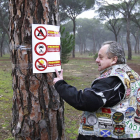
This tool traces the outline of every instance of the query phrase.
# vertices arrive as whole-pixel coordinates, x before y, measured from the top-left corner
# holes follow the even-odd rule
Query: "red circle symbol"
[[[42,71],[46,70],[47,66],[47,60],[43,58],[40,58],[36,60],[35,63],[35,67],[38,71]]]
[[[36,54],[40,56],[42,56],[46,54],[47,52],[47,45],[45,43],[41,42],[40,42],[36,44],[34,49]]]
[[[44,40],[47,36],[47,32],[46,28],[42,27],[44,26],[40,26],[36,28],[34,32],[35,37],[39,40]]]

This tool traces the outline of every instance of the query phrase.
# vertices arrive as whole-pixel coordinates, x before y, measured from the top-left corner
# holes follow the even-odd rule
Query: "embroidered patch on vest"
[[[133,70],[131,70],[132,73],[135,78],[135,79],[139,80],[140,78],[138,74]]]
[[[107,119],[99,118],[98,121],[98,127],[102,129],[112,129],[113,127],[112,120],[111,119]]]
[[[125,72],[123,69],[119,68],[118,68],[114,71],[121,73]]]
[[[112,119],[113,117],[113,120],[115,123],[119,123],[123,121],[124,120],[124,116],[123,113],[119,112],[115,112],[117,113],[114,113]]]
[[[136,103],[136,98],[137,97],[133,96],[131,97],[130,97],[129,101],[129,105],[132,106],[134,106]]]
[[[87,123],[90,125],[95,125],[97,122],[97,118],[93,115],[89,115],[87,118]]]
[[[136,95],[137,93],[137,98],[136,98],[139,103],[140,103],[140,88],[139,87],[137,91]]]
[[[113,134],[119,136],[121,136],[125,134],[125,127],[124,129],[125,125],[123,125],[125,124],[119,125],[114,124],[114,129]]]
[[[111,109],[107,108],[101,108],[102,112],[105,113],[109,113],[110,114],[111,113]]]
[[[128,118],[132,118],[135,113],[135,109],[132,107],[128,107],[125,113],[125,117]]]
[[[136,113],[139,118],[140,116],[140,104],[137,104],[137,106]]]
[[[87,117],[83,116],[81,118],[81,123],[85,123],[84,124],[86,123],[86,118]]]
[[[128,89],[129,87],[130,89],[130,80],[129,80],[126,78],[124,78],[124,82]]]
[[[103,137],[111,137],[111,131],[110,130],[102,129],[100,131],[100,136]]]
[[[129,98],[131,93],[131,89],[130,88],[126,90],[125,99],[128,99]]]
[[[111,115],[106,113],[96,113],[96,115],[99,119],[99,117],[107,118],[111,119]]]
[[[83,124],[82,129],[88,131],[93,131],[94,130],[93,126],[88,125],[84,125]]]
[[[131,83],[136,82],[136,81],[131,71],[128,71],[126,72],[130,79],[130,81]]]

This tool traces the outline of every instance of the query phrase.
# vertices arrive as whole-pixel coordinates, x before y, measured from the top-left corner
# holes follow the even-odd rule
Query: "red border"
[[[46,70],[47,66],[47,60],[43,58],[40,58],[36,60],[35,63],[35,67],[38,71],[42,71]],[[36,66],[38,61],[40,61],[38,60],[42,59],[46,61],[46,67],[45,68],[41,70]]]
[[[47,36],[47,31],[45,27],[41,26],[40,26],[36,28],[34,32],[35,37],[39,40],[44,40]],[[36,31],[40,32],[39,31],[38,28],[43,28],[46,32],[46,34],[43,39],[38,38],[36,35]]]
[[[37,55],[42,56],[46,54],[47,52],[47,46],[44,42],[40,42],[36,44],[34,50]],[[43,44],[46,48],[46,50],[43,54],[39,54],[37,51],[37,47],[39,44]]]

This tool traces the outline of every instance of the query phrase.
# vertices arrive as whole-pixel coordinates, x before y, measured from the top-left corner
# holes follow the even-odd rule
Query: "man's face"
[[[97,56],[96,62],[98,65],[98,71],[101,71],[111,66],[117,62],[112,58],[109,59],[106,52],[107,52],[108,46],[110,45],[105,44],[107,45],[102,46],[98,53],[98,58]]]

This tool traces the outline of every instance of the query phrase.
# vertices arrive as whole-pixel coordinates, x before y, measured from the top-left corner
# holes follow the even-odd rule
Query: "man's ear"
[[[118,57],[116,56],[115,55],[112,59],[112,65],[115,65],[117,63]]]

